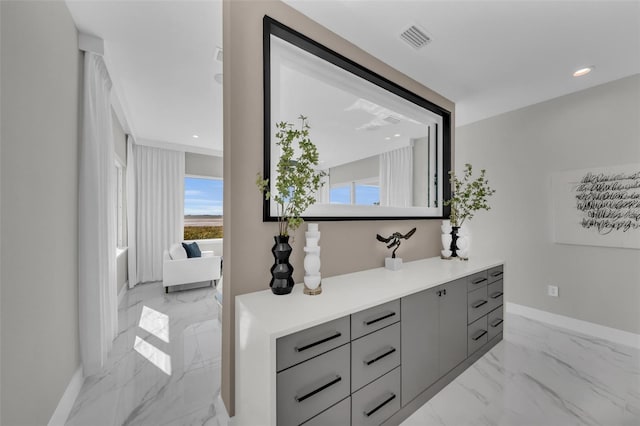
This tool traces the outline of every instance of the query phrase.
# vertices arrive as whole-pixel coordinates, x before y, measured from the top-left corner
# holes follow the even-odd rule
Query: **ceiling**
[[[512,0],[494,1],[322,0],[284,0],[291,6],[378,58],[456,103],[456,125],[462,125],[640,72],[640,1],[534,1]],[[66,0],[78,30],[104,39],[106,60],[126,121],[125,126],[137,139],[166,144],[179,144],[194,152],[222,153],[222,86],[212,78],[222,71],[222,63],[216,60],[216,49],[222,46],[222,23],[221,0],[122,1]],[[405,44],[398,35],[410,25],[420,26],[431,38],[432,42],[418,51]],[[595,70],[584,77],[572,77],[573,70],[595,64]]]

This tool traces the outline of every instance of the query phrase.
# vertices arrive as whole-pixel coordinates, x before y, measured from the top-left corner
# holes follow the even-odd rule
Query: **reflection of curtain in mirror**
[[[380,206],[409,207],[413,206],[413,148],[410,146],[380,154]]]
[[[323,171],[327,174],[322,177],[320,181],[323,186],[319,189],[315,195],[316,197],[316,203],[321,204],[326,203],[327,205],[330,201],[330,190],[329,173],[329,169]]]

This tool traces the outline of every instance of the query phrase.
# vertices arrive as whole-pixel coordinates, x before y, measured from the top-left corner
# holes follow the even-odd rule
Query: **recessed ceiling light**
[[[573,74],[574,77],[578,77],[583,76],[591,72],[594,68],[593,66],[588,66],[590,67],[586,67],[576,70]]]
[[[198,139],[199,137],[199,135],[195,134],[194,134],[191,136],[195,139]]]
[[[392,138],[390,137],[385,137],[385,140],[389,140]]]
[[[397,133],[393,135],[395,136],[393,137],[397,137],[395,138],[402,136],[398,133]]]

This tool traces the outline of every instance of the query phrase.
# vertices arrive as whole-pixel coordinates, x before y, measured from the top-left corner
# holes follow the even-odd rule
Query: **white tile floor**
[[[640,426],[640,351],[512,315],[506,315],[505,339],[404,422],[402,426],[524,425],[557,426],[573,425]],[[120,311],[121,330],[114,344],[113,352],[103,372],[86,380],[67,424],[73,426],[132,425],[195,425],[222,426],[225,422],[217,415],[215,407],[220,385],[220,329],[212,287],[165,294],[160,284],[140,285],[128,292]]]

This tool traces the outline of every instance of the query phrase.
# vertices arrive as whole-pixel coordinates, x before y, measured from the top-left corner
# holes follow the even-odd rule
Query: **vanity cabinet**
[[[463,361],[467,355],[467,285],[465,279],[461,279],[402,298],[401,303],[402,321],[402,396],[401,401],[403,406],[415,398],[437,380]]]
[[[269,290],[236,297],[236,425],[241,426],[266,425],[270,426],[397,425],[461,373],[502,338],[503,322],[503,261],[475,259],[463,262],[434,258],[405,263],[400,271],[391,271],[381,268],[323,279],[323,294],[315,297],[304,295],[300,284],[288,296],[274,296]]]

